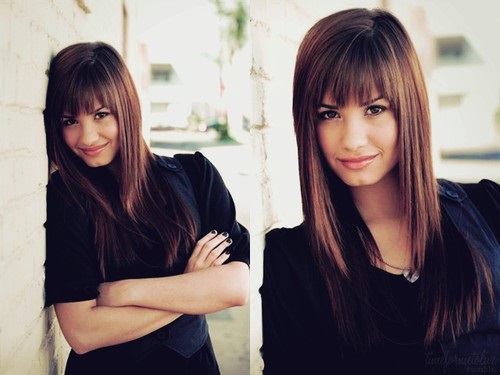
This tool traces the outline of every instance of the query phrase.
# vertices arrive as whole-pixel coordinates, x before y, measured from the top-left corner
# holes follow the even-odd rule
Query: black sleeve
[[[500,185],[492,180],[484,179],[476,184],[461,184],[469,197],[474,203],[483,216],[487,223],[488,223],[498,242],[500,242]]]
[[[287,344],[291,339],[282,323],[286,321],[287,310],[283,302],[285,290],[283,290],[279,275],[285,273],[284,266],[276,256],[281,252],[280,244],[276,239],[276,229],[267,234],[265,244],[263,266],[263,281],[259,291],[261,295],[262,307],[262,342],[261,353],[264,363],[264,369],[263,373],[267,375],[288,373],[287,363],[287,359],[292,357],[292,353],[287,348]],[[291,284],[288,290],[292,289]],[[287,327],[293,330],[292,326]]]
[[[46,232],[45,290],[45,306],[60,302],[74,302],[95,299],[98,294],[98,286],[100,281],[95,249],[93,245],[93,236],[89,217],[77,203],[71,198],[69,193],[63,186],[61,179],[56,173],[51,179],[47,188],[47,219],[45,224]]]
[[[200,152],[192,154],[178,154],[174,157],[181,162],[188,175],[193,186],[200,211],[201,225],[201,234],[202,236],[214,229],[220,232],[227,231],[234,244],[230,245],[231,254],[227,262],[236,261],[240,261],[250,265],[250,238],[248,230],[236,220],[236,211],[233,199],[216,167]]]
[[[305,246],[300,238],[293,231],[286,229],[273,229],[266,236],[264,255],[263,283],[259,290],[262,303],[262,341],[261,353],[264,363],[264,375],[271,375],[317,373],[314,360],[320,353],[310,354],[321,344],[312,340],[315,335],[310,326],[311,321],[314,317],[316,294],[313,280],[309,266],[309,261],[302,256],[302,252],[296,251],[297,247]]]

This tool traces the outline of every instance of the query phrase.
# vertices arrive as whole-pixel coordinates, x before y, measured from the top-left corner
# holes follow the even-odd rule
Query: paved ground
[[[217,167],[230,191],[236,204],[239,221],[248,228],[250,224],[248,183],[250,164],[249,146],[238,142],[224,143],[218,142],[214,134],[208,133],[190,133],[175,131],[152,131],[151,136],[152,148],[153,152],[170,156],[178,152],[187,152],[200,151]],[[222,375],[248,375],[250,371],[250,328],[249,305],[242,307],[236,307],[212,314],[207,316],[211,338],[218,360]]]

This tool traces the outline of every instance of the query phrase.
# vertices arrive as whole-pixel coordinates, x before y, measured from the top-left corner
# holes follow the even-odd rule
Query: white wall
[[[44,309],[44,277],[45,239],[44,226],[46,210],[45,200],[47,177],[47,162],[42,112],[44,105],[47,81],[46,72],[51,57],[62,48],[74,42],[102,40],[114,45],[120,52],[126,44],[129,56],[136,57],[133,30],[136,4],[134,0],[115,1],[83,0],[0,0],[0,233],[0,375],[19,375],[62,374],[68,348],[60,333],[52,308]],[[123,8],[127,9],[129,30],[127,41],[124,42]],[[138,65],[131,61],[133,69]]]

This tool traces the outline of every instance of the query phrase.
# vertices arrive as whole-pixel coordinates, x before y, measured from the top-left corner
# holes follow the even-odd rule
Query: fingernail
[[[226,239],[225,243],[226,241],[229,245],[230,244],[233,242],[231,238],[227,238],[229,239]]]
[[[222,234],[225,238],[226,236],[227,238],[228,234],[227,232],[223,232]]]
[[[217,234],[217,231],[215,230],[213,230],[209,233],[213,234]]]
[[[225,254],[229,254],[232,252],[230,251],[232,250],[228,249],[224,251]]]

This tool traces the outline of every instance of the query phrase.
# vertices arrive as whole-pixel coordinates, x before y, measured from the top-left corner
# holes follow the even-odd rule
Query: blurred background
[[[432,110],[434,158],[436,176],[466,182],[487,178],[500,182],[500,49],[496,40],[500,32],[500,3],[495,0],[334,0],[0,0],[0,230],[0,319],[0,374],[62,374],[68,348],[61,335],[52,310],[43,308],[45,192],[48,174],[42,113],[47,81],[45,73],[51,57],[66,45],[81,41],[103,40],[115,46],[126,59],[141,96],[144,136],[155,153],[169,155],[182,152],[201,151],[217,166],[233,196],[241,223],[252,230],[251,300],[249,305],[209,315],[209,326],[223,375],[261,374],[260,298],[258,292],[261,282],[263,234],[273,227],[297,225],[302,219],[291,109],[292,78],[296,51],[304,33],[320,18],[334,11],[355,6],[384,8],[394,12],[408,29],[419,53],[426,76]]]

